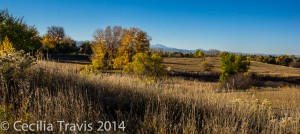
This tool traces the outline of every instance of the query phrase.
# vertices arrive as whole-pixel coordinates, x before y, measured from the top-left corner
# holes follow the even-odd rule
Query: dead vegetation
[[[217,82],[200,82],[196,80],[187,80],[176,77],[154,83],[149,83],[142,81],[133,76],[117,74],[100,73],[96,74],[92,73],[79,73],[85,67],[80,65],[40,61],[27,72],[27,77],[20,82],[20,88],[14,90],[23,92],[13,92],[13,100],[18,103],[5,104],[2,100],[1,108],[6,114],[5,118],[10,121],[21,119],[25,122],[31,122],[42,119],[51,121],[62,119],[71,122],[76,122],[106,120],[125,121],[126,133],[300,133],[300,128],[299,124],[300,120],[299,112],[292,110],[279,110],[274,108],[282,108],[295,109],[299,108],[300,92],[299,86],[275,88],[257,88],[253,87],[246,91],[225,90],[220,88]],[[4,82],[1,82],[1,98],[6,95],[7,88]]]

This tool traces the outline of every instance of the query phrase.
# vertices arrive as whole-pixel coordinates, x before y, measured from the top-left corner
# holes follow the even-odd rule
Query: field
[[[267,64],[259,62],[252,61],[250,67],[249,72],[255,72],[259,74],[273,75],[288,76],[300,76],[300,68],[295,68],[277,65]],[[164,65],[173,69],[177,71],[197,72],[201,72],[201,64],[199,63],[203,62],[203,60],[199,58],[164,58]],[[220,72],[220,66],[221,58],[217,57],[206,57],[205,61],[213,65],[213,72]]]
[[[264,82],[273,84],[282,83],[275,86],[253,87],[247,90],[225,90],[221,88],[219,83],[208,79],[201,79],[202,74],[214,74],[219,72],[218,58],[206,58],[214,67],[212,72],[201,72],[198,68],[200,61],[194,58],[189,59],[181,58],[167,58],[163,60],[166,67],[170,66],[171,70],[187,72],[197,72],[200,78],[195,78],[188,79],[179,75],[170,77],[162,81],[156,82],[143,81],[138,77],[131,75],[124,75],[116,73],[96,73],[90,70],[83,65],[70,63],[61,63],[45,61],[39,61],[32,67],[26,71],[26,76],[19,83],[18,88],[8,87],[2,81],[0,85],[1,89],[1,97],[7,98],[8,90],[11,90],[16,101],[11,103],[16,103],[13,107],[8,104],[0,106],[7,112],[0,118],[9,117],[9,122],[18,119],[24,122],[31,122],[39,119],[43,119],[47,121],[60,120],[79,123],[86,122],[94,122],[93,128],[100,128],[96,121],[116,121],[118,125],[124,121],[125,133],[300,133],[300,89],[299,85],[285,81],[279,81],[289,77],[296,78],[300,75],[300,70],[287,67],[277,66],[254,62],[251,64],[250,72],[255,72],[259,74],[263,74],[267,78],[276,78],[280,75],[280,79],[265,80]],[[122,126],[117,126],[117,131],[121,133],[123,132]],[[80,132],[76,128],[74,132]],[[94,133],[98,129],[93,129]],[[110,128],[110,132],[114,131]]]

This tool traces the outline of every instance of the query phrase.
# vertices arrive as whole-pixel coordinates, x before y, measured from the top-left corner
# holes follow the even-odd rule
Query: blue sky
[[[152,37],[151,44],[162,44],[171,47],[190,49],[200,48],[205,50],[212,48],[227,51],[254,53],[281,54],[289,54],[300,55],[300,1],[294,0],[121,0],[22,0],[0,0],[0,9],[8,9],[13,16],[24,17],[25,22],[30,25],[35,25],[41,34],[44,34],[48,26],[56,25],[64,27],[67,34],[77,40],[92,40],[94,32],[98,28],[104,28],[108,26],[138,27],[144,30]]]

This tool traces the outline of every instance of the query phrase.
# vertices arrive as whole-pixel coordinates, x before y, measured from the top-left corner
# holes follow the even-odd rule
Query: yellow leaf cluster
[[[49,37],[45,36],[47,37],[44,37],[42,41],[45,46],[46,44],[46,47],[50,48],[54,48],[57,43],[57,41],[53,38]]]
[[[4,41],[0,44],[0,55],[9,54],[14,53],[15,52],[15,48],[13,46],[12,41],[11,43],[8,37],[5,37]]]
[[[95,68],[102,68],[104,67],[104,63],[105,57],[106,49],[104,44],[97,44],[99,45],[94,45],[93,48],[94,53],[93,57],[94,61],[93,59],[92,64]]]

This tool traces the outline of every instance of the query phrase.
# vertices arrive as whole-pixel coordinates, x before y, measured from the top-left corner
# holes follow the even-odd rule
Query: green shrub
[[[221,62],[221,75],[219,80],[222,82],[223,82],[232,76],[238,73],[243,73],[248,71],[250,64],[250,60],[247,59],[247,57],[242,55],[229,54],[224,56],[223,55]]]
[[[135,74],[141,76],[146,76],[151,78],[155,80],[157,80],[161,78],[166,75],[165,67],[161,64],[163,60],[158,54],[146,55],[148,54],[142,53],[137,53],[137,54],[133,56],[133,61],[125,66],[124,68],[124,72],[130,74]]]
[[[205,59],[205,55],[204,52],[198,49],[194,52],[193,56],[194,54],[194,57],[198,58],[198,57],[202,59],[203,61]]]

